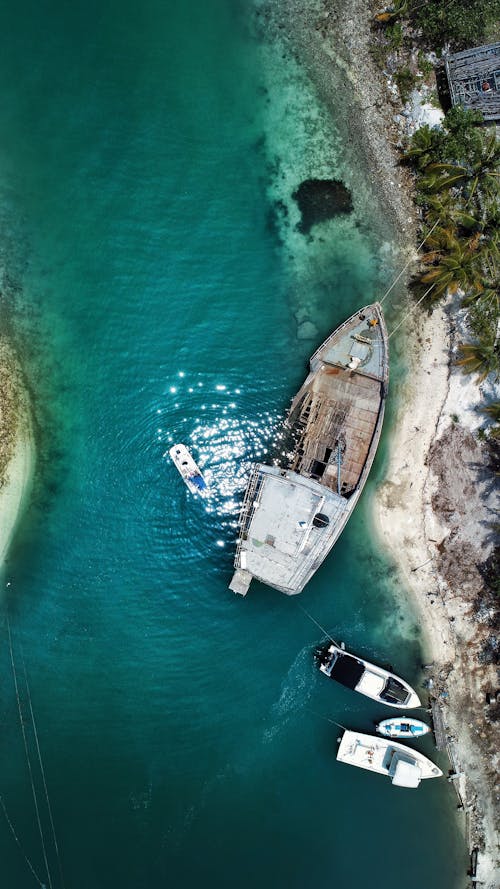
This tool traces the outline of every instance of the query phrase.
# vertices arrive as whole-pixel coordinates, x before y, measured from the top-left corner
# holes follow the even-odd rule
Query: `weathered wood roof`
[[[481,111],[485,121],[493,121],[500,120],[500,43],[495,43],[474,48],[448,55],[445,59],[445,65],[452,103],[454,105],[461,104],[468,109]]]

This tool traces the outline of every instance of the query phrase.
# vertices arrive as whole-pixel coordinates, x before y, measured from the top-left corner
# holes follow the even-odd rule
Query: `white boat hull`
[[[422,779],[436,778],[442,776],[442,771],[430,760],[421,753],[390,739],[365,734],[346,730],[341,740],[337,754],[337,761],[390,777],[393,785],[416,789]]]
[[[380,667],[348,653],[333,642],[319,658],[321,672],[344,685],[384,705],[403,709],[410,709],[419,707],[421,703],[417,694],[411,686],[402,679],[391,672]]]
[[[169,454],[173,462],[191,493],[200,496],[207,496],[209,492],[208,487],[199,467],[194,460],[186,446],[182,444],[176,444],[169,449]]]
[[[376,731],[383,736],[393,738],[399,738],[408,740],[417,739],[430,732],[430,727],[425,723],[419,720],[408,717],[395,717],[380,722],[376,727]]]

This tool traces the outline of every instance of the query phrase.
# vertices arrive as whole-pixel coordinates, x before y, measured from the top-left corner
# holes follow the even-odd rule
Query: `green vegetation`
[[[419,280],[424,285],[433,285],[430,301],[437,301],[450,292],[463,291],[463,305],[468,308],[468,322],[474,342],[462,345],[458,363],[465,372],[476,373],[480,382],[491,372],[500,375],[500,338],[498,334],[500,315],[499,295],[500,291],[500,145],[494,132],[478,127],[478,114],[456,107],[446,115],[442,129],[422,128],[416,132],[404,156],[415,168],[417,176],[417,200],[423,210],[428,236],[426,243],[427,252],[421,257],[422,269]]]
[[[423,213],[427,252],[422,256],[418,284],[419,292],[426,293],[429,307],[450,293],[461,292],[472,342],[462,344],[457,364],[466,372],[475,374],[480,382],[491,373],[500,378],[500,145],[494,129],[482,128],[482,115],[456,106],[445,117],[442,128],[432,129],[425,125],[415,133],[403,157],[415,169],[417,190],[416,199]],[[446,43],[455,50],[485,42],[500,16],[500,0],[436,0],[397,0],[374,20],[384,29],[378,46],[380,64],[391,50],[402,50],[405,58],[405,35],[409,26],[419,30],[411,36],[419,42],[418,63],[420,72],[426,78],[433,68],[424,53],[428,48],[439,52]],[[393,75],[404,103],[416,83],[416,76],[406,63]]]
[[[408,11],[408,16],[413,27],[420,29],[425,43],[437,49],[449,43],[454,51],[488,42],[500,18],[500,0],[464,0],[410,0]]]
[[[419,69],[425,78],[427,78],[433,73],[434,67],[431,61],[427,58],[422,50],[419,50],[417,58],[418,66]]]
[[[401,48],[403,41],[403,33],[401,24],[397,22],[392,25],[388,25],[385,30],[385,35],[388,41],[388,45],[387,47],[389,51],[395,51]]]
[[[483,408],[483,412],[487,414],[493,421],[494,423],[493,427],[491,427],[490,432],[491,437],[497,440],[500,440],[500,402],[494,402]]]
[[[457,363],[465,373],[473,373],[479,383],[491,374],[500,379],[500,145],[494,130],[482,127],[482,115],[456,106],[446,115],[441,129],[422,128],[416,131],[404,155],[403,161],[413,166],[416,179],[416,200],[422,211],[426,245],[416,286],[430,307],[449,293],[460,291],[472,340],[460,345]],[[395,77],[403,102],[415,84],[410,66],[412,51],[418,46],[418,68],[424,79],[430,78],[433,67],[424,53],[432,49],[439,57],[445,44],[455,51],[498,40],[498,22],[500,18],[500,0],[397,0],[375,19],[379,28],[372,54],[384,68],[389,51],[397,51],[401,66]],[[492,477],[500,476],[500,402],[495,402],[482,407],[491,424],[478,430],[478,438],[485,443]],[[500,545],[497,541],[492,555],[480,569],[484,579],[484,588],[478,600],[478,608],[498,603],[500,595]],[[483,655],[498,663],[499,649],[497,643]],[[500,719],[500,705],[496,704],[495,714],[490,707],[490,719]],[[500,534],[500,522],[491,525],[494,535]],[[495,609],[494,630],[498,629],[499,612]],[[450,418],[455,425],[460,420],[455,413]],[[406,36],[411,29],[411,45]]]
[[[416,81],[416,77],[411,71],[409,67],[402,67],[397,70],[394,76],[394,79],[398,87],[402,102],[406,103],[410,96],[411,91],[414,89]]]

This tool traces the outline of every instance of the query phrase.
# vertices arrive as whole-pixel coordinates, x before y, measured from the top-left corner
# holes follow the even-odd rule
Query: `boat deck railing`
[[[259,470],[258,464],[253,470],[246,490],[243,503],[238,521],[239,529],[239,535],[236,550],[234,564],[239,566],[239,558],[243,543],[246,537],[246,533],[249,527],[258,502],[258,496],[264,480],[262,474]]]

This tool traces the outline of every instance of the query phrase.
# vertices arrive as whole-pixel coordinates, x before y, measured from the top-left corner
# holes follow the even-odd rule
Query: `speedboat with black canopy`
[[[349,653],[342,647],[332,642],[328,647],[318,650],[316,654],[320,671],[330,678],[351,689],[388,706],[400,708],[412,708],[419,707],[421,702],[417,694],[411,686],[402,679],[391,672]]]

